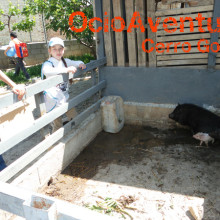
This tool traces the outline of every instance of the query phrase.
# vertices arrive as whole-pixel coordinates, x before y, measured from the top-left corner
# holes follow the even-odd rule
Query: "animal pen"
[[[211,106],[218,110],[220,101],[219,90],[220,73],[219,44],[219,30],[220,1],[216,0],[166,0],[162,1],[148,0],[94,0],[94,14],[96,18],[95,29],[102,29],[96,33],[96,40],[97,60],[88,63],[86,71],[80,70],[74,75],[74,79],[90,71],[94,86],[74,97],[67,103],[46,114],[43,96],[43,91],[62,82],[67,80],[67,74],[59,75],[35,83],[26,87],[26,98],[34,97],[39,114],[37,118],[28,122],[26,126],[22,127],[14,134],[0,142],[0,153],[3,154],[36,132],[40,132],[46,138],[11,164],[0,173],[0,208],[4,211],[0,213],[0,219],[10,219],[22,217],[29,220],[40,219],[44,220],[61,219],[65,220],[84,219],[113,219],[111,217],[41,193],[37,193],[39,189],[46,185],[50,185],[51,179],[62,172],[103,130],[115,133],[119,131],[123,125],[142,126],[165,128],[176,128],[175,124],[168,119],[168,115],[173,109],[177,103],[191,103],[202,105]],[[141,175],[131,187],[139,188],[139,196],[145,194],[147,190],[147,196],[157,201],[166,195],[176,201],[181,199],[171,193],[178,192],[182,195],[186,194],[184,184],[191,185],[188,181],[181,185],[182,189],[175,189],[180,183],[177,178],[175,188],[169,187],[170,194],[166,194],[166,189],[159,191],[165,183],[161,183],[154,171],[149,171],[149,167],[145,161],[142,165]],[[74,107],[87,100],[96,94],[96,102],[92,104],[53,134],[48,135],[46,127],[55,119]],[[215,209],[211,214],[211,208],[202,207],[209,203],[198,193],[199,197],[190,197],[190,201],[198,201],[197,205],[204,208],[204,219],[219,219],[219,189],[213,187],[213,191],[205,192]],[[14,94],[10,93],[0,97],[0,108],[5,109],[5,115],[10,114],[10,106],[20,103]],[[159,183],[154,195],[140,184],[143,178],[148,178],[149,173],[145,174],[144,170],[153,173],[149,179],[156,178]],[[208,171],[212,173],[212,186],[216,187],[218,179],[217,173],[212,170],[211,158],[217,170],[219,163],[218,152],[214,151],[206,165],[211,167]],[[178,215],[168,215],[163,218],[155,212],[154,215],[147,214],[133,219],[191,219]],[[141,149],[150,154],[146,155],[160,162],[156,156],[160,143],[153,149]],[[192,153],[196,157],[190,145],[186,152],[180,146],[176,151],[180,150],[178,156],[182,153]],[[195,212],[195,208],[189,208],[190,213],[196,219],[201,219]],[[175,209],[175,203],[169,204],[169,211]],[[162,210],[165,205],[160,203],[156,210]],[[121,185],[125,185],[132,176],[128,176]],[[207,153],[206,149],[200,154],[203,159]],[[188,167],[188,174],[193,173],[192,167]],[[134,140],[128,150],[135,148]],[[159,135],[165,135],[165,133],[157,133],[151,141]],[[169,166],[173,163],[173,159],[168,159]],[[185,197],[181,197],[183,203],[187,203]],[[173,152],[174,150],[168,146],[164,147]],[[116,184],[119,174],[114,177]],[[208,25],[210,17],[213,25]],[[108,171],[101,171],[107,175]],[[170,171],[175,170],[175,165]],[[198,50],[198,42],[201,47]],[[193,160],[192,154],[189,159]],[[190,180],[192,185],[194,180]],[[96,78],[96,70],[98,74]],[[161,168],[162,172],[166,172]]]

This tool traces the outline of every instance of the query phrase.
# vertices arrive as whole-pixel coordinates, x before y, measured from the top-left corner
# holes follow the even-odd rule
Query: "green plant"
[[[114,212],[120,213],[122,218],[126,219],[125,215],[127,215],[130,219],[134,219],[133,218],[129,213],[125,211],[123,205],[115,200],[107,197],[108,198],[102,199],[105,201],[96,201],[96,205],[91,205],[87,204],[84,206],[92,210],[100,212],[106,214],[110,215]]]

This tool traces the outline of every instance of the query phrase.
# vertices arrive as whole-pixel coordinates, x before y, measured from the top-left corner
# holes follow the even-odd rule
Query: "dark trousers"
[[[26,79],[30,79],[30,77],[25,67],[23,62],[23,58],[16,57],[15,59],[16,59],[15,75],[19,75],[20,69],[22,70],[25,75]]]
[[[2,156],[1,154],[0,156],[0,171],[4,169],[5,167],[6,169],[6,165]]]

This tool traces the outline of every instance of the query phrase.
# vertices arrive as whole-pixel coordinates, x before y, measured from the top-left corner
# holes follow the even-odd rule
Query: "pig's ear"
[[[179,104],[179,102],[177,106],[181,105]]]

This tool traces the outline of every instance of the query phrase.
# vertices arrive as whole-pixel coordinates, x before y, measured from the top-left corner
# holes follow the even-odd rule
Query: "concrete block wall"
[[[29,32],[19,31],[16,30],[19,40],[20,40],[27,43],[32,42],[45,42],[45,39],[49,40],[52,37],[59,37],[63,39],[64,40],[66,39],[64,35],[61,35],[59,30],[57,31],[56,32],[50,29],[46,31],[46,37],[45,35],[43,25],[42,16],[43,15],[39,14],[34,16],[35,18],[36,23],[32,31]],[[5,0],[0,0],[0,9],[2,9],[6,15],[7,13],[8,15],[9,3],[10,1],[15,7],[16,5],[21,11],[25,4],[25,0],[9,0],[11,1]],[[3,46],[8,44],[10,40],[8,26],[5,26],[4,30],[0,32],[0,46]],[[14,16],[12,16],[10,22],[11,30],[12,28],[14,23],[21,21],[21,20],[26,17],[18,16],[20,17]],[[5,16],[1,16],[1,21],[3,21],[5,25],[8,21]],[[45,23],[50,22],[45,20]]]
[[[33,65],[40,64],[49,58],[48,52],[48,48],[45,42],[36,42],[32,43],[29,43],[27,44],[29,53],[29,56],[25,58],[25,61],[28,66]],[[65,57],[67,57],[72,55],[79,56],[77,55],[82,55],[86,53],[91,53],[90,49],[76,42],[78,41],[74,40],[66,40],[65,42],[64,40],[65,48]],[[11,68],[11,66],[9,64],[9,58],[4,55],[4,51],[2,50],[0,50],[0,69],[4,69]]]
[[[32,65],[39,64],[43,62],[48,59],[48,51],[45,43],[41,42],[37,43],[36,42],[34,43],[28,43],[28,46],[29,56],[25,58],[25,61],[27,65]]]

